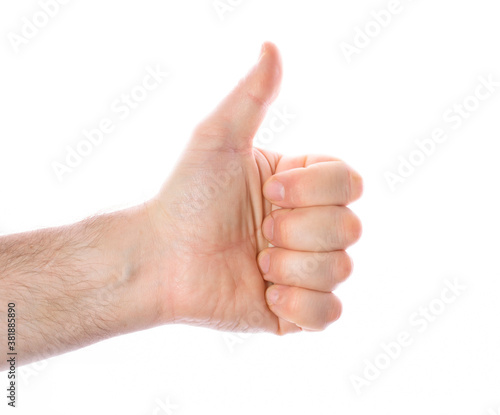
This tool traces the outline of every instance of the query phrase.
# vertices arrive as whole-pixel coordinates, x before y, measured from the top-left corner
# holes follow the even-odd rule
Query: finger
[[[273,211],[263,220],[262,229],[263,236],[274,246],[297,251],[328,252],[344,249],[355,242],[360,238],[362,230],[360,221],[351,210],[343,206],[322,206],[318,207],[311,207],[291,209],[278,209]]]
[[[344,250],[324,253],[294,251],[278,248],[269,248],[262,251],[258,257],[258,264],[265,280],[276,284],[299,287],[314,290],[325,292],[331,292],[340,283],[347,279],[351,273],[353,268],[352,261],[349,256]]]
[[[303,329],[316,331],[325,329],[328,325],[335,321],[340,317],[342,309],[341,303],[333,293],[327,293],[300,288],[274,284],[266,290],[266,300],[271,311],[279,317],[295,324]]]
[[[277,334],[281,335],[294,333],[301,332],[302,328],[298,326],[294,323],[288,321],[281,318],[278,318],[278,323]]]
[[[284,156],[280,158],[275,173],[279,173],[285,171],[297,168],[307,167],[313,164],[323,162],[338,161],[342,161],[340,159],[326,155],[320,154],[306,154],[308,155],[296,156]]]
[[[218,106],[215,111],[196,128],[193,139],[197,145],[209,149],[219,148],[223,147],[232,150],[247,150],[251,148],[253,138],[265,116],[268,108],[278,94],[282,76],[282,70],[281,59],[277,47],[273,44],[268,42],[263,44],[259,61],[224,100]]]
[[[359,198],[362,192],[362,180],[360,175],[346,164],[339,161],[333,161],[313,164],[303,168],[297,168],[275,174],[267,180],[263,187],[264,197],[277,206],[288,208],[311,206],[340,205],[345,205]]]

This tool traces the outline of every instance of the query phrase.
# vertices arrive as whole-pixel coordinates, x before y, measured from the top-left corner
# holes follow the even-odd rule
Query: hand
[[[345,205],[361,196],[362,181],[359,175],[344,163],[332,157],[313,155],[301,157],[289,157],[252,147],[252,140],[270,105],[278,94],[282,72],[279,52],[273,44],[265,43],[258,63],[209,117],[198,125],[177,167],[156,198],[146,203],[151,225],[151,252],[153,256],[150,269],[158,286],[161,322],[177,322],[231,331],[265,331],[282,334],[303,330],[322,330],[341,315],[341,303],[331,291],[350,274],[352,265],[344,249],[359,239],[361,232],[360,221]]]
[[[252,140],[269,106],[278,93],[281,77],[280,57],[274,45],[265,43],[258,63],[211,115],[197,127],[177,167],[158,195],[143,205],[89,218],[73,224],[0,237],[0,297],[23,311],[15,316],[16,324],[24,329],[15,332],[16,364],[24,364],[79,348],[110,337],[168,323],[176,322],[234,331],[266,331],[282,334],[303,330],[321,330],[340,316],[341,304],[331,291],[350,274],[351,262],[344,249],[360,237],[361,223],[345,205],[359,197],[362,191],[361,177],[341,161],[323,156],[286,157],[252,147]],[[0,352],[7,353],[7,333],[0,334]],[[0,371],[8,368],[5,359],[0,365]],[[0,317],[7,322],[6,308]]]

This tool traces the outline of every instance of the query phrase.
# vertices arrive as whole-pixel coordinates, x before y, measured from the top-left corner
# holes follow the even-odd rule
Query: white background
[[[0,6],[0,232],[9,233],[68,223],[98,212],[112,210],[144,200],[156,192],[177,159],[194,125],[215,106],[255,61],[262,41],[274,41],[282,52],[284,67],[283,91],[274,108],[286,108],[297,117],[265,147],[289,154],[328,153],[346,160],[365,177],[365,195],[351,207],[364,222],[363,239],[349,251],[355,260],[355,272],[337,291],[345,306],[342,318],[323,333],[284,336],[254,335],[244,339],[189,326],[168,326],[123,336],[22,369],[17,413],[28,414],[282,414],[448,414],[491,415],[500,413],[500,351],[499,192],[500,87],[458,128],[443,120],[443,113],[473,94],[481,76],[500,80],[500,4],[494,0],[401,0],[400,13],[348,62],[341,48],[342,41],[352,44],[356,31],[374,19],[372,12],[387,8],[388,1],[241,1],[221,18],[210,0],[200,1],[71,1],[16,53],[7,35],[21,32],[23,17],[31,20],[40,7],[36,1],[18,0]],[[76,147],[84,129],[92,129],[104,118],[112,117],[118,127],[60,182],[51,166],[54,161],[64,162],[67,146]],[[147,66],[160,64],[170,76],[122,122],[110,110],[111,102],[141,82]],[[414,140],[427,138],[439,126],[450,136],[393,192],[383,174],[397,171],[399,160],[418,148]],[[383,354],[381,343],[394,342],[401,331],[407,331],[414,341],[357,394],[351,380]],[[456,279],[466,288],[423,330],[411,322],[412,315],[433,301],[437,305],[446,282]],[[1,399],[0,413],[7,412],[6,398]],[[8,381],[2,372],[2,391]]]

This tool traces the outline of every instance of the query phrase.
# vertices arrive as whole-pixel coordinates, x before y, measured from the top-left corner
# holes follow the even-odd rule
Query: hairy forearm
[[[9,303],[16,303],[16,348],[18,364],[24,364],[88,345],[109,337],[149,327],[158,323],[158,299],[155,283],[146,271],[150,253],[144,241],[148,240],[147,235],[147,214],[143,208],[135,208],[91,218],[71,225],[0,237],[0,336],[1,370],[6,369],[7,347],[7,311]]]

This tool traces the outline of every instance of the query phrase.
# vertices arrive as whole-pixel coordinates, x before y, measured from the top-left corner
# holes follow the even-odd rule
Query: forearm
[[[150,250],[147,246],[147,212],[141,207],[95,217],[71,225],[0,237],[0,336],[1,370],[6,369],[7,345],[7,309],[9,303],[16,303],[16,348],[18,364],[24,364],[91,344],[109,337],[149,327],[159,323],[158,292],[155,281],[151,277],[152,272],[147,272]]]

